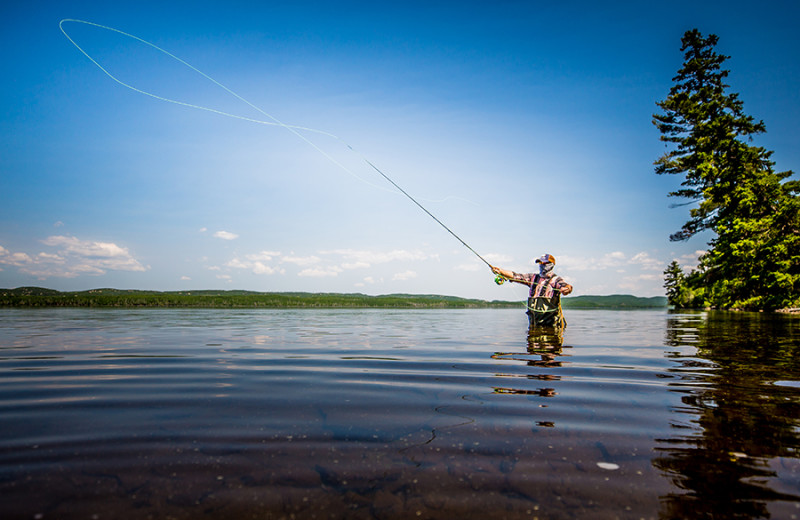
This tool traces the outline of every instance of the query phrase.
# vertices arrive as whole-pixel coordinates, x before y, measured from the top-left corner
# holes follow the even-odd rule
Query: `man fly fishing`
[[[545,254],[535,260],[539,267],[539,273],[528,273],[522,274],[492,266],[492,271],[498,275],[498,284],[506,280],[530,286],[529,296],[527,302],[527,313],[529,317],[530,328],[541,327],[563,328],[567,325],[561,308],[560,299],[561,295],[569,295],[574,288],[553,272],[556,261],[552,255]]]

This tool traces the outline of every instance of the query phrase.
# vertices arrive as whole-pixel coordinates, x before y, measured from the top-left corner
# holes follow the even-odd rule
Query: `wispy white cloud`
[[[620,251],[614,251],[605,254],[599,257],[581,257],[565,255],[557,257],[557,269],[580,271],[592,271],[610,269],[615,269],[622,273],[628,267],[632,265],[636,265],[643,269],[650,270],[663,270],[666,265],[665,261],[652,257],[648,252],[640,252],[630,257]]]
[[[252,264],[244,261],[238,258],[235,258],[224,264],[228,267],[238,269],[249,269]],[[211,270],[219,270],[220,268],[216,266],[213,266],[208,268]]]
[[[607,279],[606,282],[595,281],[585,287],[577,283],[576,288],[583,294],[598,294],[623,291],[641,295],[663,294],[663,271],[669,262],[665,257],[661,258],[647,251],[641,251],[631,255],[618,251],[613,251],[596,257],[581,257],[564,255],[557,257],[557,270],[559,274],[570,280],[570,274],[576,274],[578,278],[591,279],[590,271],[596,279],[598,274]]]
[[[417,277],[417,273],[410,270],[405,270],[407,271],[400,272],[393,275],[392,280],[397,281],[403,281],[415,278]]]
[[[214,233],[213,235],[215,238],[219,238],[225,240],[234,240],[238,238],[240,236],[237,234],[222,230]]]
[[[256,274],[264,274],[268,275],[277,274],[283,274],[285,270],[277,266],[267,264],[281,253],[278,252],[263,251],[255,254],[246,255],[244,259],[234,258],[225,264],[229,268],[248,270]]]
[[[287,255],[280,258],[282,262],[288,263],[300,266],[304,266],[313,265],[318,263],[322,260],[317,256],[312,255],[303,257],[299,256]]]
[[[371,264],[361,261],[356,261],[354,262],[345,262],[341,264],[341,268],[349,270],[364,269],[371,267]]]
[[[12,266],[21,267],[32,264],[35,261],[26,253],[19,252],[13,253],[2,246],[0,246],[0,264],[3,264]]]
[[[321,251],[320,254],[327,256],[337,257],[341,258],[342,265],[346,265],[350,268],[360,268],[369,267],[373,265],[387,263],[395,261],[418,261],[438,258],[438,255],[431,255],[418,250],[414,251],[403,250],[381,251],[348,249]]]
[[[708,252],[704,250],[697,250],[692,253],[682,255],[678,257],[674,258],[674,260],[678,261],[681,266],[685,271],[689,271],[693,269],[696,269],[699,264],[699,258]]]
[[[654,274],[643,274],[638,277],[640,280],[653,281],[661,281],[663,280],[663,276],[662,274],[658,274],[652,273]]]
[[[659,295],[663,294],[663,276],[659,273],[645,273],[637,275],[625,276],[622,280],[618,282],[616,286],[618,290],[624,290],[629,291],[634,294],[647,295]]]
[[[276,274],[281,274],[285,272],[283,269],[267,265],[261,262],[254,262],[251,267],[253,274],[265,274],[269,275]]]
[[[253,254],[247,255],[245,256],[249,261],[253,261],[268,262],[281,255],[280,251],[272,251],[262,250],[261,252]]]
[[[308,268],[301,271],[298,274],[299,277],[335,277],[339,275],[342,271],[341,267],[335,266],[329,266],[327,267],[320,267]]]
[[[642,269],[661,272],[665,269],[666,265],[661,259],[653,258],[646,252],[639,252],[630,259],[629,263],[639,265]]]
[[[417,250],[395,250],[385,251],[349,249],[319,251],[315,254],[309,255],[283,254],[277,251],[263,251],[259,253],[233,257],[224,266],[228,268],[249,270],[257,274],[272,274],[279,273],[283,274],[287,271],[282,266],[296,265],[300,270],[295,274],[299,277],[312,277],[321,278],[338,276],[346,271],[355,270],[366,270],[372,267],[393,262],[402,263],[438,259],[438,255],[430,254]],[[417,275],[409,270],[395,275],[395,280],[407,279]],[[376,284],[375,278],[367,277],[363,283]]]
[[[12,252],[0,245],[0,264],[18,267],[20,272],[42,279],[53,277],[73,278],[82,275],[101,275],[110,270],[142,272],[148,269],[132,256],[128,249],[111,242],[83,240],[73,236],[58,236],[47,237],[41,242],[46,246],[57,249],[55,253],[43,252],[33,255],[23,252]]]

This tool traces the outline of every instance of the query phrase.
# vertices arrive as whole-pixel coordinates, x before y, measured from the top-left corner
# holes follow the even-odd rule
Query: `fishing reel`
[[[507,280],[508,279],[502,276],[503,275],[498,274],[495,278],[495,283],[498,285],[503,285]]]

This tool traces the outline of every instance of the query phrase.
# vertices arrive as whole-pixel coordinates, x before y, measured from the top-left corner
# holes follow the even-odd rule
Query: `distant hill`
[[[562,307],[573,309],[598,309],[602,308],[607,309],[611,308],[620,309],[659,308],[668,307],[667,298],[663,296],[651,297],[646,298],[629,295],[616,295],[598,296],[586,295],[584,296],[568,297],[562,298]]]
[[[286,292],[279,293],[238,290],[211,290],[171,291],[167,292],[105,288],[74,292],[65,292],[39,287],[20,287],[15,289],[0,289],[0,306],[11,307],[160,307],[213,308],[440,308],[520,308],[523,304],[518,301],[489,301],[437,295],[392,294],[375,296],[362,294]],[[629,309],[667,307],[666,297],[641,298],[628,295],[566,297],[562,299],[563,308],[571,309]]]
[[[29,296],[52,296],[57,295],[62,293],[56,290],[37,287],[20,287],[15,289],[0,289],[0,293],[4,293],[8,292],[9,294]]]

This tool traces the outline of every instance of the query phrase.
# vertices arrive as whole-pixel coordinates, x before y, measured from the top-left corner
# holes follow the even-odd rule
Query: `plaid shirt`
[[[529,298],[552,298],[556,293],[556,289],[560,290],[568,285],[563,278],[552,273],[548,276],[544,277],[536,273],[527,273],[523,274],[512,272],[513,276],[510,280],[530,286]]]

